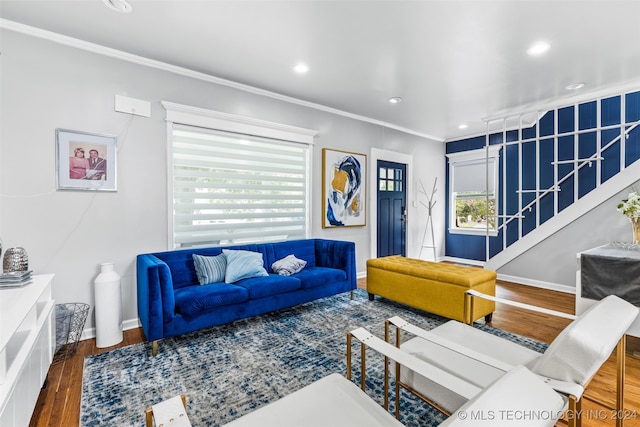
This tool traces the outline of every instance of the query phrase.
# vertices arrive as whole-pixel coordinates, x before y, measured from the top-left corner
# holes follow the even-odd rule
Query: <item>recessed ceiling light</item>
[[[466,124],[461,124],[457,127],[460,129],[464,129],[468,128],[468,125]]]
[[[103,0],[103,2],[106,6],[115,11],[122,13],[129,13],[132,11],[132,7],[127,0]]]
[[[394,104],[400,103],[402,100],[402,98],[400,97],[391,97],[393,98],[389,98],[388,101],[389,103]]]
[[[532,56],[538,56],[548,51],[550,47],[549,43],[544,41],[540,41],[535,43],[527,50],[527,54],[531,55]]]
[[[565,89],[570,90],[577,90],[582,88],[587,84],[583,82],[579,82],[577,83],[570,84],[565,87]]]
[[[299,63],[293,67],[293,69],[296,73],[301,74],[307,73],[309,71],[309,67],[305,64],[303,63]]]

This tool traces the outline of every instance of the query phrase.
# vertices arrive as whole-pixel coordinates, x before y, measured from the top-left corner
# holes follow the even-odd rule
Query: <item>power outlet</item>
[[[149,101],[140,100],[135,98],[128,97],[119,95],[115,95],[115,111],[130,114],[146,117],[150,117],[151,113],[151,105]]]

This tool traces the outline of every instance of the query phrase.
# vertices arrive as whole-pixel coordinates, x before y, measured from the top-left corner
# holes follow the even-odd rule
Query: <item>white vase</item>
[[[98,348],[110,347],[119,343],[123,340],[122,325],[122,315],[121,288],[120,277],[114,269],[114,263],[101,263],[101,271],[94,281],[95,297],[96,344]]]

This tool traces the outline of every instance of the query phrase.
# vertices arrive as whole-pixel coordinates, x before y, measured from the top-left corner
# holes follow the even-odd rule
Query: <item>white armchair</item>
[[[569,425],[581,425],[579,416],[582,394],[592,377],[607,359],[618,343],[618,354],[619,378],[618,409],[622,409],[624,365],[624,345],[625,333],[638,315],[638,308],[615,296],[610,296],[600,301],[578,317],[560,333],[543,354],[525,348],[517,344],[459,322],[450,321],[429,331],[422,330],[398,317],[387,320],[387,338],[390,324],[397,327],[396,342],[402,350],[483,390],[515,366],[525,366],[557,391],[569,397],[569,409],[573,412],[569,419]],[[393,371],[398,379],[397,384],[406,388],[445,414],[451,414],[467,402],[469,397],[457,392],[455,386],[432,376],[423,375],[414,370],[396,367]],[[416,336],[403,343],[399,344],[400,329]],[[475,297],[484,297],[505,303],[511,302],[469,291]],[[520,307],[538,311],[542,311],[535,307],[517,303]],[[548,314],[554,314],[566,317],[571,315],[544,310]],[[618,420],[618,426],[622,425],[623,420]]]

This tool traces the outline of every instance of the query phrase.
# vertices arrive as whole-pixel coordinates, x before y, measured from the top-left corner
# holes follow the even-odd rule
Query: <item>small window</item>
[[[383,167],[379,169],[379,190],[382,191],[394,192],[399,192],[403,191],[403,182],[402,169],[388,168]]]
[[[489,150],[489,156],[484,149],[451,154],[447,155],[449,159],[449,175],[451,196],[449,205],[450,219],[449,231],[453,233],[472,234],[486,234],[488,227],[490,235],[497,235],[497,220],[496,213],[498,208],[497,204],[496,190],[498,186],[498,165],[499,147],[492,146]]]

